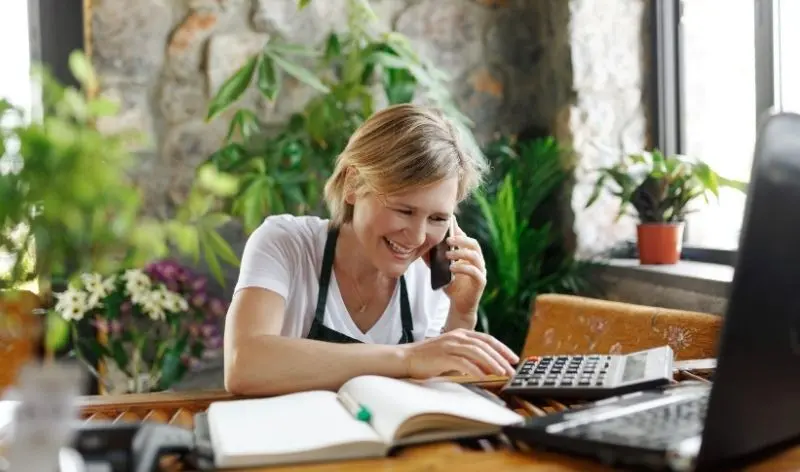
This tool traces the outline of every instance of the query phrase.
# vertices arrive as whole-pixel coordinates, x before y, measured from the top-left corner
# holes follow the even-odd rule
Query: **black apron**
[[[316,340],[339,343],[360,343],[362,342],[330,328],[324,325],[324,320],[326,301],[333,265],[338,234],[338,228],[331,228],[328,232],[327,240],[324,250],[323,261],[319,279],[319,291],[315,314],[310,330],[306,338]],[[405,280],[401,275],[400,282],[400,294],[402,335],[397,344],[413,343],[413,323]]]

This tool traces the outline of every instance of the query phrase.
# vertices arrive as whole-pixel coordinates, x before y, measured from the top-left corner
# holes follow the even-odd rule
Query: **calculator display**
[[[646,351],[642,353],[632,354],[626,358],[622,379],[622,383],[641,378],[645,375],[645,370],[647,362],[648,353]]]

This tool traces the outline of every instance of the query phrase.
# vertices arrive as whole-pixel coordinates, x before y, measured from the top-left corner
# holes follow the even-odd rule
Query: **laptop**
[[[524,447],[541,448],[589,456],[611,465],[657,470],[692,471],[730,467],[796,443],[800,436],[800,114],[781,113],[768,117],[759,128],[734,276],[723,324],[713,382],[644,391],[600,401],[579,409],[531,419],[519,426],[503,428],[507,438]]]

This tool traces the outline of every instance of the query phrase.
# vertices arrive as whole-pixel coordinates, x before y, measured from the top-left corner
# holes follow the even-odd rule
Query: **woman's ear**
[[[356,169],[351,166],[347,168],[345,176],[344,197],[346,203],[352,205],[355,203],[356,195],[356,191],[358,187],[358,173]]]

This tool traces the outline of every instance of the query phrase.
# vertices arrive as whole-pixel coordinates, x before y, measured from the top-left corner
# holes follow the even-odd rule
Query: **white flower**
[[[81,320],[87,311],[91,309],[89,306],[88,295],[86,292],[78,290],[73,287],[69,287],[64,292],[56,294],[57,301],[55,309],[58,314],[65,320]]]
[[[125,289],[130,296],[133,302],[142,305],[147,298],[152,286],[151,280],[142,270],[136,269],[129,269],[131,270],[126,270],[122,277],[125,281]]]
[[[175,313],[188,311],[188,303],[181,295],[162,287],[163,293],[162,305],[165,310]]]
[[[160,289],[149,291],[144,291],[138,294],[136,302],[141,306],[143,312],[144,312],[153,320],[164,320],[166,316],[163,305],[163,295]]]
[[[81,277],[84,287],[88,295],[87,304],[89,309],[93,309],[101,306],[101,300],[107,296],[114,288],[114,278],[110,277],[106,279],[103,279],[102,275],[95,273],[89,274],[82,274]]]

